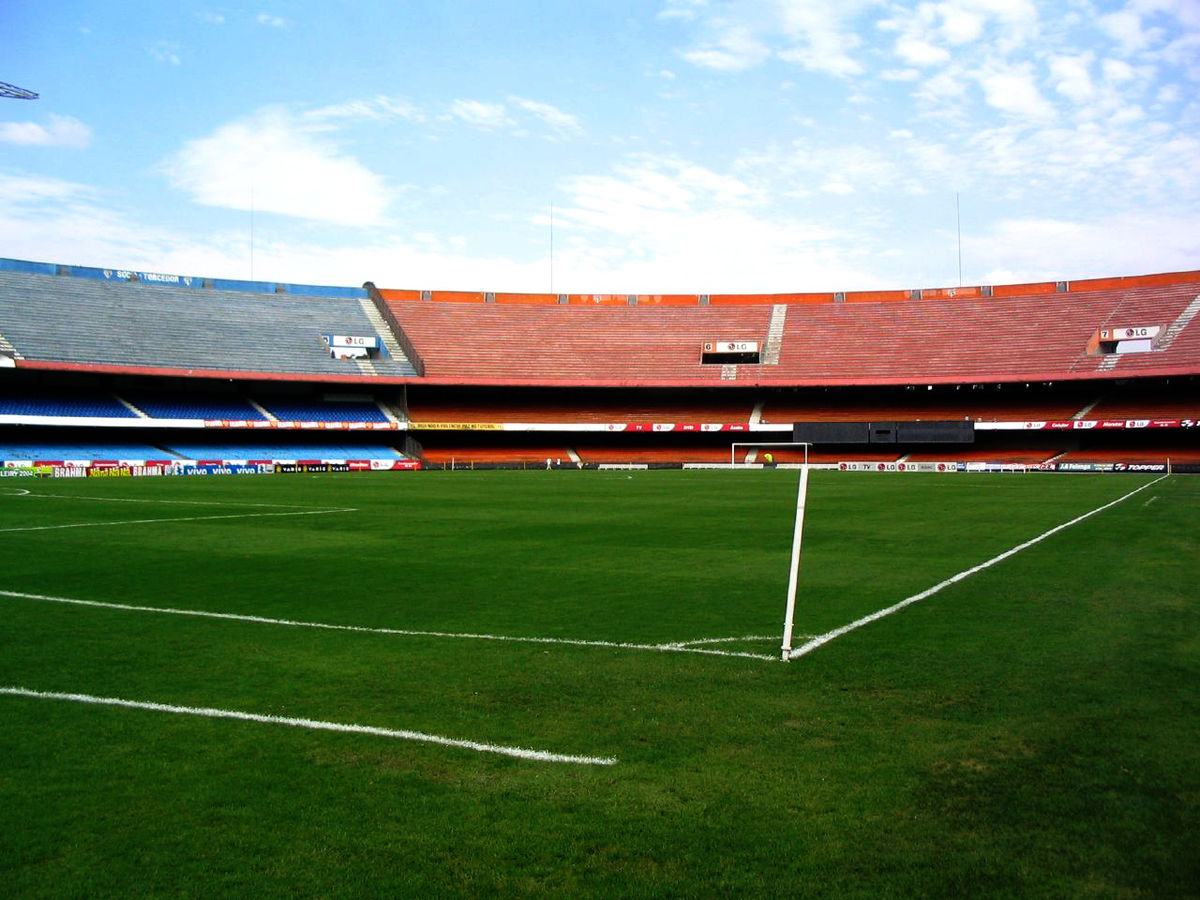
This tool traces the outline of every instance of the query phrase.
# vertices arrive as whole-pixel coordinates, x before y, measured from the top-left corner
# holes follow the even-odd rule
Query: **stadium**
[[[740,464],[801,459],[793,440],[812,443],[810,462],[909,467],[1188,471],[1200,464],[1195,424],[1200,418],[1200,327],[1200,273],[1190,272],[1018,285],[771,295],[552,295],[361,288],[329,288],[0,260],[0,364],[7,370],[0,412],[0,465],[140,468],[187,465],[319,465],[355,468]]]
[[[656,0],[645,2],[110,4],[1,3],[0,159],[0,887],[4,898],[431,897],[1196,898],[1200,891],[1200,13],[1196,0]]]
[[[519,294],[255,282],[6,259],[0,265],[0,524],[3,539],[4,878],[16,895],[221,894],[899,895],[1189,895],[1196,886],[1195,590],[1200,459],[1200,271],[1011,285],[770,295]]]

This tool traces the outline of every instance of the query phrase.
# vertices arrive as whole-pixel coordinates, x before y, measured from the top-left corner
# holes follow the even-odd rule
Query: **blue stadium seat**
[[[140,395],[127,393],[124,398],[152,418],[180,419],[229,420],[249,421],[267,419],[248,401],[241,398],[219,397],[200,397],[161,395]]]
[[[385,422],[389,421],[376,404],[365,402],[303,402],[279,400],[264,400],[261,405],[277,418],[284,421],[370,422]]]
[[[0,394],[0,415],[79,417],[135,418],[136,414],[111,394],[64,392],[19,389]]]
[[[378,335],[367,313],[370,301],[348,297],[301,296],[37,274],[0,269],[0,316],[5,337],[25,359],[79,364],[165,368],[178,371],[206,370],[346,376],[362,374],[354,362],[332,359],[322,338],[323,334]],[[400,354],[370,360],[372,371],[379,376],[413,376],[417,370]]]

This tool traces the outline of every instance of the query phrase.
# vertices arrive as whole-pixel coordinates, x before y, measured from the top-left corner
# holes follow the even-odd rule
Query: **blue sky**
[[[1200,268],[1200,0],[949,0],[917,3],[888,0],[554,0],[218,4],[8,0],[0,6],[0,80],[39,92],[38,101],[0,100],[0,256],[194,275],[325,284],[466,290],[649,293],[818,291],[949,286],[960,283],[986,284]]]

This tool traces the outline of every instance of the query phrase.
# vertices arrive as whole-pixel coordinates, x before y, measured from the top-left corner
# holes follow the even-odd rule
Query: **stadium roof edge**
[[[879,290],[734,294],[728,293],[694,294],[634,294],[612,293],[594,294],[441,290],[378,287],[370,281],[366,286],[388,299],[405,297],[432,301],[558,304],[577,305],[702,305],[818,303],[854,303],[941,299],[1031,296],[1181,284],[1200,282],[1200,269],[1021,283]]]
[[[0,257],[0,271],[91,278],[113,281],[136,281],[218,290],[364,299],[375,289],[381,293],[414,294],[421,298],[484,302],[488,297],[500,302],[559,303],[563,297],[570,304],[622,305],[630,303],[689,305],[705,302],[717,305],[755,303],[891,302],[909,300],[1038,295],[1200,282],[1200,269],[1153,273],[993,285],[962,285],[955,287],[816,292],[665,294],[633,293],[567,294],[379,288],[369,279],[360,286],[309,285],[274,281],[246,281],[22,260]]]
[[[116,282],[138,282],[188,288],[234,291],[247,293],[282,294],[328,298],[362,299],[368,296],[365,287],[310,285],[271,281],[247,281],[161,273],[127,269],[106,268],[22,260],[0,257],[0,270],[29,274],[87,278]]]

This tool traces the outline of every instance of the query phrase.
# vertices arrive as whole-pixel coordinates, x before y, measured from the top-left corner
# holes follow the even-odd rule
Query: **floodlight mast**
[[[4,82],[0,82],[0,97],[4,98],[34,100],[39,99],[39,94]]]

